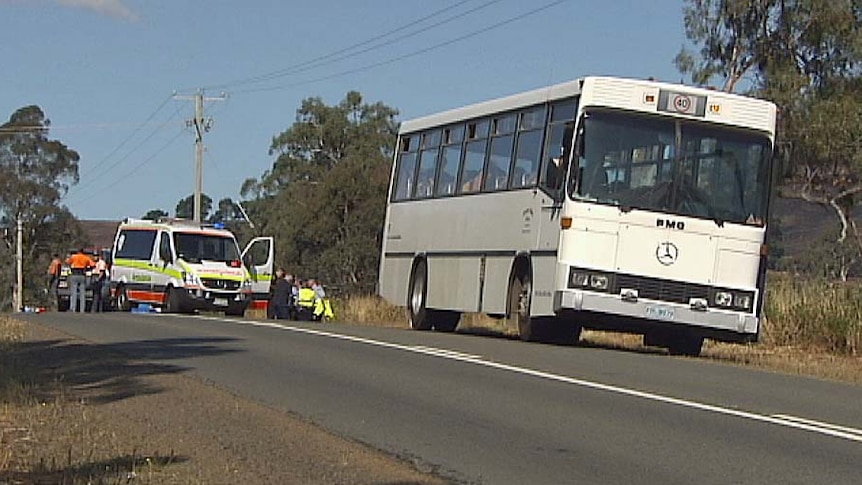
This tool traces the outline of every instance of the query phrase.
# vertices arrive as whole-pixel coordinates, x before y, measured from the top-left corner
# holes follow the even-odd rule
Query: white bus
[[[774,103],[690,86],[606,77],[589,77],[404,122],[399,134],[390,187],[379,276],[379,294],[392,303],[407,306],[412,329],[454,331],[463,312],[480,312],[510,320],[524,340],[577,341],[582,327],[644,334],[645,344],[667,347],[674,354],[698,355],[705,337],[733,343],[758,340],[765,288],[766,234],[776,116]]]

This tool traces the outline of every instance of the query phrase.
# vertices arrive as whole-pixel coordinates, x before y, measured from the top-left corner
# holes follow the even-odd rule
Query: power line
[[[119,177],[109,184],[101,188],[110,188],[126,180],[130,177],[146,164],[148,163],[168,148],[182,136],[184,132],[180,131],[149,157],[133,167],[130,171]],[[93,198],[104,193],[100,191],[92,193],[90,196],[77,200],[76,203],[80,204],[93,199]]]
[[[319,57],[310,59],[272,72],[206,87],[205,89],[219,89],[247,84],[259,83],[319,66],[308,66],[322,63],[333,58],[339,57],[332,62],[346,58],[342,55],[351,51],[410,28],[446,12],[457,8],[474,0],[463,0],[453,5],[440,9],[394,29],[349,46],[342,48]]]
[[[501,0],[491,0],[478,6],[408,33],[369,46],[357,51],[353,49],[342,49],[342,51],[349,50],[353,52],[336,55],[330,54],[319,59],[299,64],[292,68],[288,68],[265,75],[260,76],[256,79],[242,84],[258,84],[263,82],[294,75],[336,63],[343,60],[370,52],[396,43],[454,21],[462,19],[466,16],[500,2]],[[387,37],[393,33],[405,29],[401,28],[375,38]],[[435,15],[442,13],[450,9],[444,9],[435,13]],[[423,20],[431,17],[427,15]],[[363,42],[367,44],[371,42]]]
[[[95,123],[80,123],[60,125],[41,126],[37,125],[22,125],[11,127],[0,127],[0,134],[24,134],[45,131],[68,131],[79,130],[102,129],[109,129],[140,125],[140,127],[155,123],[147,122],[142,123],[136,122],[109,122]]]
[[[464,35],[424,48],[409,53],[371,64],[325,76],[305,81],[290,84],[268,87],[247,89],[235,91],[237,93],[251,93],[272,91],[291,88],[304,85],[311,84],[355,73],[369,70],[410,58],[444,47],[460,42],[498,28],[518,21],[567,1],[569,0],[557,0],[502,21]]]
[[[73,193],[68,193],[60,200],[71,198],[74,200],[75,196],[101,178],[117,167],[139,149],[165,127],[169,125],[176,118],[180,111],[179,105],[172,115],[164,122],[159,125],[146,137],[124,155],[116,160],[105,169],[97,173],[82,184],[76,187],[77,190]]]
[[[143,129],[161,110],[171,99],[170,95],[141,123],[124,139],[110,152],[101,159],[93,168],[83,171],[87,173],[95,171],[105,163],[127,143]]]

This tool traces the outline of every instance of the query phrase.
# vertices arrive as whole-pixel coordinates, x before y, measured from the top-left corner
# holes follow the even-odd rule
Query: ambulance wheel
[[[178,294],[176,289],[172,287],[168,287],[166,290],[164,300],[164,313],[180,313],[182,310],[180,303]]]
[[[225,311],[225,316],[244,317],[245,311],[244,307],[241,305],[230,305]]]
[[[116,289],[116,307],[119,311],[128,312],[131,310],[131,306],[125,286],[121,285]]]
[[[408,288],[407,303],[410,327],[415,330],[421,330],[426,331],[432,329],[432,324],[430,320],[430,312],[426,309],[427,287],[427,271],[425,261],[420,259],[414,266],[411,276]]]

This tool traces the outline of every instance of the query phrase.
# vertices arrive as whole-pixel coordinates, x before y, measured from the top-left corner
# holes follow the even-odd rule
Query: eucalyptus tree
[[[862,238],[853,214],[862,190],[862,73],[862,0],[688,0],[683,10],[686,36],[698,49],[696,53],[684,48],[676,58],[677,67],[699,85],[718,81],[727,91],[742,90],[774,101],[780,108],[780,140],[776,153],[782,162],[783,195],[802,199],[829,207],[837,215],[837,243],[842,244],[851,235],[858,252],[862,252]]]
[[[381,103],[366,104],[358,92],[349,92],[338,104],[330,106],[316,96],[303,101],[291,126],[273,138],[269,153],[276,157],[272,167],[259,178],[247,180],[242,187],[242,196],[252,198],[246,205],[251,219],[258,227],[258,232],[275,235],[278,260],[291,272],[310,277],[315,276],[347,291],[372,291],[376,280],[390,166],[397,132],[396,110]]]
[[[19,109],[12,114],[7,122],[0,126],[0,223],[6,230],[6,242],[2,252],[12,255],[11,249],[17,245],[15,228],[20,220],[23,227],[24,268],[27,275],[40,275],[25,279],[25,301],[32,301],[43,286],[42,276],[45,271],[41,264],[46,264],[52,252],[67,252],[69,244],[81,244],[83,237],[76,220],[60,202],[70,186],[78,182],[78,170],[79,154],[60,141],[49,138],[50,121],[39,106],[31,105]],[[15,265],[1,265],[0,278],[3,282],[0,297],[7,302],[14,275],[11,269]]]

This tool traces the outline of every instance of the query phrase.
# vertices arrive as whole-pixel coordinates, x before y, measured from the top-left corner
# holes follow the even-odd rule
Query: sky
[[[243,180],[260,177],[275,161],[268,152],[272,138],[290,127],[303,98],[319,97],[332,106],[352,90],[359,91],[366,102],[382,102],[398,110],[401,121],[590,75],[609,75],[676,82],[685,80],[672,61],[685,43],[681,0],[233,0],[0,0],[0,124],[21,107],[36,104],[51,121],[50,136],[78,152],[80,182],[61,200],[77,218],[113,220],[142,216],[151,209],[162,209],[173,215],[177,202],[193,193],[195,184],[195,136],[185,122],[194,116],[194,103],[185,98],[202,90],[207,98],[226,98],[205,103],[205,117],[212,118],[212,127],[205,135],[203,190],[215,202],[227,196],[239,201]]]

